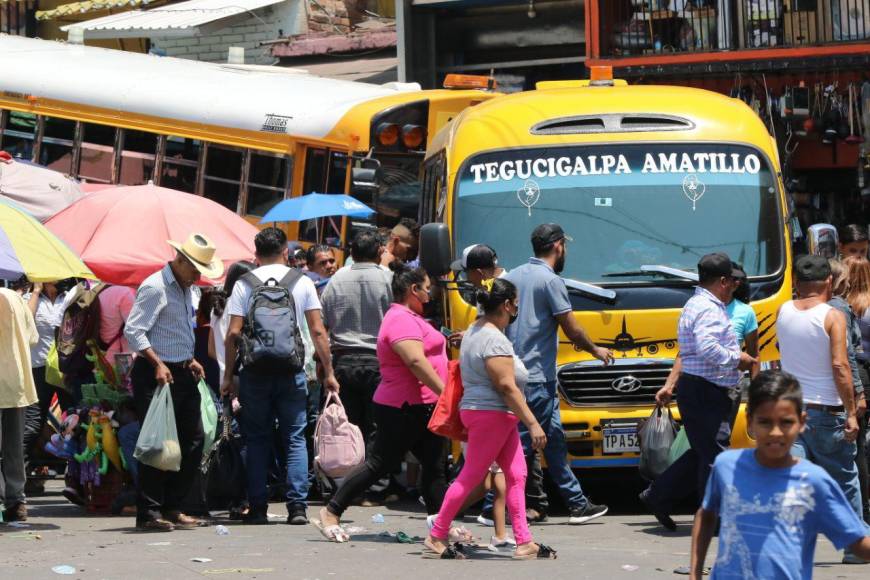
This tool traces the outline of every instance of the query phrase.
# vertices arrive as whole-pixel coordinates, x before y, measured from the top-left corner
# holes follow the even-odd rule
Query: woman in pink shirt
[[[373,445],[367,452],[366,462],[348,475],[327,506],[320,510],[320,528],[326,538],[340,542],[347,541],[349,535],[340,527],[340,517],[352,501],[382,477],[398,468],[408,451],[412,452],[422,465],[421,488],[429,515],[438,512],[447,487],[444,466],[444,447],[447,440],[430,432],[427,427],[435,402],[443,388],[447,373],[446,338],[422,317],[425,305],[429,302],[430,279],[422,269],[412,269],[396,260],[390,266],[393,271],[392,290],[394,301],[384,317],[377,340],[377,355],[380,362],[381,381],[373,397],[375,418],[377,429]]]

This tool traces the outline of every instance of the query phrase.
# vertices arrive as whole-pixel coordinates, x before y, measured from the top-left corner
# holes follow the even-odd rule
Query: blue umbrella
[[[374,213],[374,210],[348,195],[340,194],[326,194],[312,193],[282,201],[269,210],[259,223],[282,222],[292,222],[331,216],[367,217]]]

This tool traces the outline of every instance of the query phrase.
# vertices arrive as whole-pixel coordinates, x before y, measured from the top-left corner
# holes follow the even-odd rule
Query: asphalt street
[[[535,538],[559,550],[557,561],[512,561],[508,555],[498,555],[480,548],[468,560],[451,562],[422,559],[421,544],[399,544],[391,534],[402,531],[411,536],[425,536],[425,521],[421,507],[410,502],[375,508],[352,507],[347,514],[347,526],[357,528],[350,543],[342,545],[325,542],[313,526],[285,526],[286,513],[282,504],[271,504],[274,525],[257,527],[239,525],[219,517],[207,528],[158,534],[135,533],[132,517],[87,517],[80,508],[70,505],[59,495],[60,481],[49,483],[47,495],[30,500],[31,515],[26,528],[0,524],[0,567],[4,580],[77,578],[88,579],[182,579],[202,577],[231,578],[347,579],[378,580],[397,578],[433,579],[450,578],[529,578],[614,579],[680,578],[673,569],[688,563],[691,516],[679,515],[677,533],[665,533],[650,516],[642,515],[633,499],[626,496],[630,486],[591,486],[599,498],[614,504],[616,513],[582,526],[568,525],[563,515],[532,527]],[[840,558],[829,541],[820,538],[817,550],[815,579],[867,579],[870,567],[839,565]],[[484,542],[491,531],[468,519],[463,523]],[[60,575],[51,568],[68,565],[70,575]],[[218,523],[227,526],[229,535],[215,533]],[[373,523],[372,515],[383,514],[384,524]],[[627,499],[615,505],[619,494]],[[313,505],[309,515],[315,516],[317,507]]]

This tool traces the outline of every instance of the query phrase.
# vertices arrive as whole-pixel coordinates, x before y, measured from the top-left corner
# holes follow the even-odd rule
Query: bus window
[[[163,155],[161,173],[158,181],[161,186],[189,193],[195,193],[196,189],[197,171],[201,146],[201,141],[171,135],[165,137],[165,150]]]
[[[16,158],[29,161],[33,159],[34,137],[36,131],[37,121],[36,115],[28,113],[13,111],[3,111],[3,124],[0,128],[0,148]]]
[[[239,198],[241,186],[243,151],[239,149],[230,148],[209,143],[206,150],[206,154],[203,195],[208,198],[224,206],[234,212],[238,211]]]
[[[348,161],[348,155],[343,152],[337,152],[333,151],[330,155],[329,171],[327,180],[327,184],[324,193],[337,194],[341,194],[345,193],[347,179]]]
[[[78,177],[87,181],[107,184],[112,182],[112,171],[114,163],[114,148],[117,128],[104,125],[85,123],[82,128],[83,130],[78,171],[76,173]]]
[[[65,174],[71,174],[76,126],[76,122],[71,120],[49,117],[45,117],[42,138],[39,147],[39,163],[47,167]]]
[[[157,134],[127,129],[123,131],[120,172],[119,183],[125,185],[142,185],[153,179],[153,173],[155,162],[157,146]]]
[[[292,172],[292,157],[271,155],[252,152],[248,180],[248,192],[246,213],[250,215],[262,216],[276,204],[284,198],[288,187],[288,179]]]

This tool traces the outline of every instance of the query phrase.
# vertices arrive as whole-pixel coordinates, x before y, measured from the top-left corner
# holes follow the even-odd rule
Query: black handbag
[[[205,487],[208,506],[212,509],[225,509],[236,506],[246,497],[246,483],[245,468],[242,456],[242,445],[240,437],[233,434],[231,430],[231,404],[227,399],[223,406],[223,427],[221,435],[201,464],[201,468]]]

